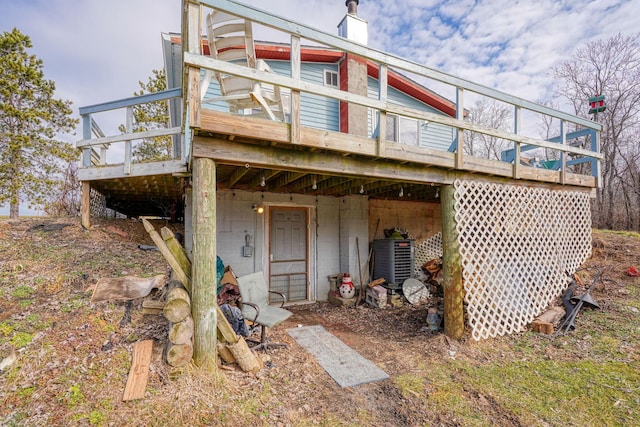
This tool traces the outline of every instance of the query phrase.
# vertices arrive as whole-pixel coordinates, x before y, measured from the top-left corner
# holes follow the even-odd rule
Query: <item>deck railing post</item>
[[[291,103],[290,108],[291,132],[290,136],[292,144],[299,144],[301,139],[300,134],[301,129],[300,114],[300,90],[291,90],[291,95],[290,99]],[[291,51],[290,55],[291,67],[291,75],[292,79],[299,80],[301,79],[301,44],[300,37],[295,35],[291,35]]]
[[[463,153],[464,149],[464,132],[463,128],[457,128],[457,148],[455,154],[455,169],[463,169],[464,163]],[[460,87],[456,87],[456,120],[464,120],[464,89]]]
[[[566,171],[567,163],[567,153],[563,150],[560,154],[560,164],[561,162],[560,171],[560,183],[564,185],[567,183],[567,169]],[[563,148],[566,147],[567,142],[566,135],[566,128],[564,119],[560,119],[560,123],[561,143]]]
[[[200,91],[201,87],[200,74],[200,67],[187,66],[185,70],[184,87],[183,94],[186,98],[186,103],[187,107],[185,113],[190,115],[188,121],[191,128],[201,128],[201,117],[200,113],[201,107],[201,96]],[[187,22],[183,22],[183,41],[183,51],[195,54],[202,54],[202,45],[201,41],[202,27],[202,5],[186,0],[188,4],[185,10],[184,18]],[[186,115],[183,120],[186,122]]]
[[[513,179],[520,179],[520,168],[521,144],[517,140],[514,144],[514,152],[513,175]],[[519,106],[515,106],[514,111],[514,134],[518,135],[520,131],[521,127],[521,109]]]
[[[129,175],[131,174],[132,150],[132,140],[125,140],[124,161],[124,174]],[[125,125],[126,129],[126,133],[133,133],[133,107],[127,107],[126,112],[126,123]]]
[[[377,147],[376,154],[381,157],[386,157],[386,145],[387,123],[387,114],[385,110],[380,110],[379,113],[378,128]],[[384,64],[379,64],[379,86],[378,90],[379,94],[379,100],[382,102],[387,103],[388,89],[388,67]]]
[[[91,139],[91,114],[82,115],[83,135],[83,139],[87,140]],[[82,149],[82,163],[83,167],[91,167],[92,165],[91,154],[92,148],[91,146],[87,146]]]

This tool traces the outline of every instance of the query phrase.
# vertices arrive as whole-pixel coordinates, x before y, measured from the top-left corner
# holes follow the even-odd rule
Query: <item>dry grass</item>
[[[319,304],[294,308],[294,315],[288,323],[271,331],[275,339],[291,344],[289,349],[270,351],[267,367],[255,374],[219,369],[214,375],[192,367],[173,369],[164,363],[162,354],[168,323],[160,316],[143,316],[136,300],[130,323],[120,324],[126,309],[123,302],[90,303],[91,287],[98,278],[131,275],[147,276],[168,270],[159,253],[139,250],[137,244],[151,244],[139,223],[132,221],[101,222],[87,232],[74,220],[38,219],[0,222],[0,360],[16,360],[0,373],[0,425],[15,426],[74,425],[117,426],[139,425],[158,426],[173,425],[374,426],[401,425],[472,426],[587,425],[608,426],[640,424],[639,356],[640,279],[626,276],[628,266],[640,267],[640,237],[635,235],[594,232],[594,256],[587,264],[602,267],[609,280],[593,292],[603,310],[581,312],[574,332],[554,339],[530,332],[475,343],[466,336],[459,343],[425,331],[425,306],[406,306],[400,309],[348,309]],[[295,325],[318,323],[391,375],[389,380],[342,390],[317,363],[284,332]],[[143,339],[154,339],[154,351],[144,400],[122,402],[134,342]],[[108,231],[110,224],[128,232],[127,238]],[[51,224],[68,224],[63,229],[46,230]]]

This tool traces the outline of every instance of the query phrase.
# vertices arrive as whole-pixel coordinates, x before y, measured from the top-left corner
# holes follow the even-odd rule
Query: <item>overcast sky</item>
[[[369,22],[369,46],[420,62],[427,66],[530,100],[552,100],[552,81],[547,73],[551,67],[568,59],[575,49],[591,40],[606,39],[620,32],[629,36],[640,29],[640,3],[636,0],[532,0],[528,1],[508,0],[361,0],[357,14]],[[161,32],[180,32],[181,0],[0,0],[0,33],[16,28],[31,37],[33,48],[30,52],[44,61],[45,77],[56,82],[56,97],[71,100],[76,117],[79,107],[131,96],[138,88],[138,80],[146,81],[152,70],[162,68]],[[245,3],[337,35],[337,25],[346,13],[345,0],[246,0]],[[79,127],[75,135],[64,138],[74,143],[82,133]],[[21,214],[29,214],[25,204],[21,208]],[[9,210],[0,208],[0,216]]]

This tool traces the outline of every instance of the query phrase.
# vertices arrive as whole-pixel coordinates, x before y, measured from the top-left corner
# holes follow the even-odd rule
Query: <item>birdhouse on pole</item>
[[[606,109],[605,96],[603,95],[597,95],[589,98],[589,102],[590,108],[588,113],[591,114],[595,114],[600,112],[604,112]]]

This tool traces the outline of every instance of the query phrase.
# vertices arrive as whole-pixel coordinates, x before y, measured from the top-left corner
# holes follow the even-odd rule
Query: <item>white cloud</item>
[[[549,68],[569,58],[574,51],[588,41],[608,38],[620,32],[630,35],[640,29],[640,16],[636,0],[576,0],[566,1],[460,0],[455,2],[442,0],[361,0],[358,14],[369,22],[370,46],[517,96],[534,100],[550,98],[553,82],[547,74]],[[146,81],[152,70],[162,66],[160,32],[180,32],[182,0],[48,0],[22,1],[0,0],[0,31],[10,31],[14,26],[31,37],[34,45],[32,53],[44,60],[45,77],[56,81],[57,97],[71,100],[76,114],[79,107],[130,96],[138,89],[138,80]],[[334,34],[346,11],[343,1],[309,0],[249,0],[244,3]],[[267,38],[273,31],[261,30],[256,37]],[[112,119],[114,126],[125,120]]]

